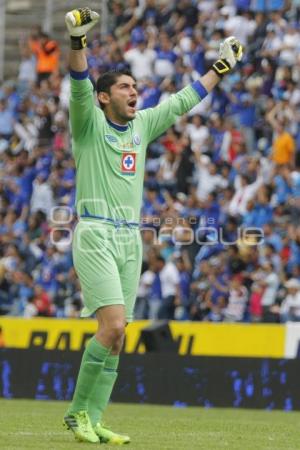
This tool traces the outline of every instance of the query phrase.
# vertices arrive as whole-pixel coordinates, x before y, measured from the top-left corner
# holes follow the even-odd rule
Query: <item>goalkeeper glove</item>
[[[241,61],[243,54],[243,48],[241,44],[234,36],[230,36],[223,41],[220,45],[219,54],[220,58],[215,62],[211,68],[217,75],[221,78],[226,74],[230,72],[236,65],[237,61]]]
[[[91,9],[86,7],[73,10],[67,13],[65,17],[65,21],[71,38],[71,48],[74,50],[79,50],[87,46],[86,37],[86,33],[98,22],[99,18],[99,14],[95,12],[90,10]]]

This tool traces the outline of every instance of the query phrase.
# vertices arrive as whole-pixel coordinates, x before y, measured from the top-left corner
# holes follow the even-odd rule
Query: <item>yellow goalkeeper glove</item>
[[[87,46],[86,39],[86,33],[99,21],[99,14],[86,7],[73,10],[67,13],[65,17],[65,22],[71,38],[71,48],[75,50],[79,50]]]
[[[243,48],[241,44],[234,36],[230,36],[223,41],[220,45],[219,54],[220,58],[215,62],[211,68],[217,75],[221,78],[226,74],[230,72],[235,66],[238,61],[241,61],[243,54]]]

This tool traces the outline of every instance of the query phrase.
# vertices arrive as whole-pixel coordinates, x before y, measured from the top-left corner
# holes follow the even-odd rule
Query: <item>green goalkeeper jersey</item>
[[[200,83],[200,90],[196,82],[173,95],[167,100],[155,107],[137,112],[136,117],[125,126],[121,126],[111,123],[106,117],[101,109],[95,105],[93,90],[93,86],[88,78],[78,80],[71,77],[70,117],[73,143],[73,152],[77,169],[76,178],[76,206],[78,217],[104,218],[118,222],[139,223],[142,198],[146,150],[149,143],[158,137],[174,123],[178,117],[192,109],[200,100],[200,96],[205,90]]]

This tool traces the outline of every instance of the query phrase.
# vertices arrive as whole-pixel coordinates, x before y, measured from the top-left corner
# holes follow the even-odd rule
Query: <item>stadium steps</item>
[[[15,79],[17,78],[20,59],[19,44],[19,40],[28,36],[33,26],[40,23],[43,23],[45,12],[45,2],[36,0],[11,0],[6,3],[5,32],[5,50],[4,79],[12,78]]]
[[[9,0],[7,3],[6,13],[5,34],[5,52],[4,79],[16,79],[18,75],[18,71],[20,59],[19,44],[20,39],[28,36],[33,26],[39,24],[43,25],[45,20],[46,6],[46,0]],[[62,54],[62,61],[66,60],[65,55],[68,48],[68,36],[64,22],[64,14],[69,10],[82,6],[82,2],[71,0],[53,0],[53,13],[52,20],[53,28],[50,34],[59,42]],[[89,0],[88,6],[100,13],[101,0]]]

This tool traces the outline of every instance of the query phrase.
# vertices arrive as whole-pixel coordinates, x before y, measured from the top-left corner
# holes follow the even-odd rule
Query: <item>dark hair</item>
[[[46,32],[42,31],[39,33],[39,37],[41,38],[45,38],[49,39],[49,36]]]
[[[121,68],[123,69],[112,69],[102,74],[98,79],[96,83],[96,91],[98,95],[101,92],[105,92],[109,94],[110,94],[110,90],[111,86],[115,84],[120,76],[125,75],[132,77],[135,80],[130,70],[126,68]],[[100,102],[99,101],[101,109],[103,109],[105,105]]]
[[[165,258],[160,255],[158,255],[156,259],[157,259],[157,261],[164,263],[165,263]]]

